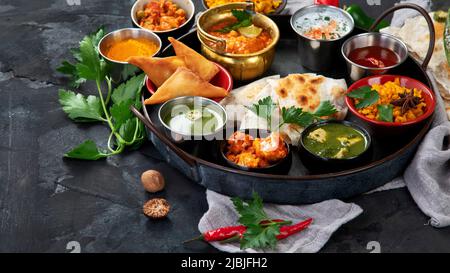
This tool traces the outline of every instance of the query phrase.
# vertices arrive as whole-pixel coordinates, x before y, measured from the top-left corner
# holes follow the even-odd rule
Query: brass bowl
[[[261,76],[269,69],[273,61],[275,54],[275,47],[279,40],[280,34],[278,27],[269,17],[259,13],[254,13],[253,18],[253,22],[258,26],[269,30],[273,40],[269,46],[262,50],[254,53],[246,54],[233,54],[225,52],[226,40],[210,35],[205,31],[226,18],[232,17],[231,10],[238,9],[253,10],[253,3],[235,3],[218,6],[205,11],[199,18],[197,22],[197,35],[201,43],[201,52],[207,58],[225,67],[231,74],[234,80],[241,81],[249,81]],[[210,46],[213,43],[214,47]]]

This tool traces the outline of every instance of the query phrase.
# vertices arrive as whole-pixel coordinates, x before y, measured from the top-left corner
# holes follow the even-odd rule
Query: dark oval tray
[[[353,169],[337,173],[329,173],[325,170],[320,174],[311,174],[303,165],[296,150],[293,150],[292,165],[287,175],[280,175],[253,173],[243,171],[227,167],[218,157],[216,144],[209,142],[200,142],[175,145],[164,134],[157,116],[159,106],[143,106],[145,123],[149,131],[149,139],[168,162],[194,181],[211,190],[231,196],[238,196],[242,198],[250,198],[253,191],[258,192],[266,202],[293,204],[315,203],[330,199],[343,199],[367,192],[383,185],[402,174],[415,152],[419,144],[431,126],[432,118],[425,121],[422,126],[401,137],[386,139],[373,134],[373,152],[370,162]],[[289,26],[289,16],[272,17],[280,27],[282,36],[278,45],[274,62],[267,75],[279,74],[283,76],[292,73],[305,73],[310,72],[300,66],[296,51],[297,43],[295,33]],[[406,62],[391,73],[412,77],[432,87],[431,81],[421,66],[410,56]],[[345,78],[346,72],[346,65],[342,61],[332,66],[338,68],[328,72],[320,73],[325,76],[336,78]],[[182,42],[199,51],[200,45],[195,30],[179,38]],[[173,49],[169,46],[162,51],[162,56],[169,56],[174,55]],[[366,124],[362,124],[355,118],[349,115],[348,120],[352,120],[367,128]],[[147,92],[144,92],[143,99],[151,95]],[[356,29],[354,35],[363,31]],[[236,83],[237,87],[244,83]]]

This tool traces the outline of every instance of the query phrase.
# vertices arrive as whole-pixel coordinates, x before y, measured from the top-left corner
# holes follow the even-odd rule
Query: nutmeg
[[[149,170],[142,173],[141,177],[141,181],[143,186],[145,190],[151,193],[154,193],[163,190],[165,186],[165,182],[164,178],[160,172],[153,170]]]
[[[168,202],[165,199],[161,198],[155,198],[146,202],[143,207],[143,211],[145,215],[151,218],[155,219],[159,219],[163,218],[167,216],[170,210],[170,206]]]

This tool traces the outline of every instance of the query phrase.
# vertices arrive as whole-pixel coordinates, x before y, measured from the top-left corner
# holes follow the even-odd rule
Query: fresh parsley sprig
[[[361,109],[370,106],[374,104],[378,101],[380,97],[377,91],[373,90],[370,86],[363,86],[363,87],[356,89],[351,92],[347,94],[347,96],[354,99],[358,99],[360,101],[354,106],[358,109]]]
[[[271,97],[269,96],[257,101],[259,102],[247,108],[250,110],[260,117],[264,118],[266,121],[269,127],[271,127],[272,121],[272,115],[274,112],[278,107],[273,101]]]
[[[306,127],[315,122],[321,121],[323,117],[327,117],[331,116],[337,112],[337,111],[333,104],[329,101],[323,101],[315,111],[311,113],[303,110],[302,108],[293,107],[287,108],[283,107],[281,110],[282,121],[279,126],[280,129],[284,124],[294,124],[298,125],[302,127]]]
[[[263,209],[263,202],[260,196],[254,191],[252,200],[245,202],[237,197],[231,199],[237,212],[240,216],[238,221],[247,228],[240,241],[241,249],[253,248],[258,249],[273,248],[276,246],[277,240],[276,236],[280,234],[280,227],[286,225],[290,224],[290,222],[272,221]]]
[[[109,74],[110,69],[104,59],[100,57],[97,47],[100,40],[105,34],[102,27],[97,32],[87,36],[80,42],[79,48],[72,51],[75,62],[64,61],[57,70],[62,73],[68,75],[71,80],[71,87],[76,88],[88,81],[94,81],[98,92],[98,96],[87,96],[64,89],[59,89],[59,101],[69,118],[76,122],[102,122],[107,123],[111,131],[107,143],[107,149],[101,150],[91,139],[84,142],[65,154],[65,157],[88,160],[95,160],[124,152],[125,147],[136,148],[142,144],[146,136],[145,128],[137,118],[133,116],[129,108],[132,105],[140,108],[140,94],[145,74],[135,76],[113,89],[113,83],[112,78]],[[122,77],[127,78],[132,71],[128,70],[122,73]],[[103,90],[106,85],[106,98]]]
[[[280,123],[276,126],[277,130],[286,124],[294,124],[298,125],[302,127],[306,127],[311,124],[315,122],[320,121],[324,117],[332,116],[333,114],[337,113],[337,111],[333,104],[329,101],[323,101],[315,111],[311,113],[303,110],[304,109],[293,106],[288,108],[284,107],[281,108],[281,118]],[[250,110],[260,117],[264,118],[267,122],[269,128],[274,128],[272,118],[275,110],[279,109],[279,106],[273,102],[272,98],[269,96],[260,100],[255,104],[248,108]]]
[[[245,10],[232,10],[231,12],[233,16],[237,19],[237,22],[229,25],[219,30],[218,31],[218,32],[227,33],[233,30],[236,30],[242,27],[247,27],[251,25],[252,25],[252,17],[251,13]]]

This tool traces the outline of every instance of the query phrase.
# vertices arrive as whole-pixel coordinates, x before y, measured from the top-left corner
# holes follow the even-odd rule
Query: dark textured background
[[[205,244],[182,245],[180,241],[197,235],[197,223],[207,208],[204,189],[186,179],[165,163],[160,162],[156,153],[148,146],[138,151],[96,162],[62,160],[62,154],[89,137],[101,145],[105,143],[108,132],[104,126],[92,126],[73,124],[62,112],[57,99],[57,90],[65,86],[67,81],[54,71],[62,59],[69,57],[68,49],[75,46],[82,37],[103,24],[109,30],[130,26],[129,12],[133,1],[110,0],[96,1],[81,0],[81,5],[67,5],[78,0],[0,0],[0,111],[0,252],[68,252],[65,247],[69,241],[79,241],[82,252],[214,252],[213,248]],[[402,189],[358,197],[348,201],[358,203],[365,211],[362,215],[339,230],[324,248],[322,252],[368,252],[366,246],[369,241],[379,241],[383,252],[450,252],[450,229],[435,229],[426,225],[428,220],[416,206],[406,189]],[[158,196],[167,198],[173,209],[167,220],[151,221],[141,214],[141,206],[147,199]],[[167,186],[164,192],[154,195],[146,194],[140,185],[139,176],[145,169],[157,169],[163,173],[167,181]],[[382,7],[370,7],[362,0],[343,2],[361,3],[374,16],[393,4],[394,1],[381,0]],[[447,6],[444,1],[436,1],[436,8]],[[84,93],[95,92],[93,88],[86,87]],[[196,1],[197,11],[202,6]]]

